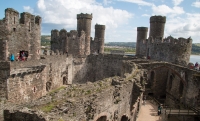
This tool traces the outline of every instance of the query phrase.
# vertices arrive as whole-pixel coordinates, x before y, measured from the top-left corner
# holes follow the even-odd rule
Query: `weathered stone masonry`
[[[5,19],[4,17],[1,21],[0,19],[0,37],[4,42],[5,45],[8,45],[7,52],[7,60],[11,53],[15,55],[17,57],[20,50],[25,50],[29,52],[29,58],[34,59],[39,59],[40,57],[40,49],[41,33],[40,29],[41,21],[41,17],[32,15],[32,14],[25,12],[20,14],[20,19],[19,17],[19,13],[15,10],[11,8],[7,8],[5,11]],[[1,55],[3,55],[6,53],[1,52]]]
[[[69,33],[65,29],[59,30],[51,30],[51,45],[52,53],[39,56],[38,51],[40,47],[40,30],[41,18],[27,13],[22,13],[19,21],[18,12],[12,9],[5,9],[6,17],[0,21],[0,38],[0,47],[1,45],[0,56],[1,61],[0,64],[0,91],[1,100],[0,115],[0,120],[11,121],[30,121],[28,120],[37,121],[101,121],[136,121],[136,115],[140,108],[143,91],[147,94],[153,94],[155,98],[159,99],[173,107],[177,107],[177,102],[183,104],[199,107],[200,94],[199,77],[200,73],[187,67],[191,51],[191,46],[192,42],[191,38],[186,39],[182,38],[176,39],[170,37],[163,39],[164,33],[164,25],[166,21],[166,17],[156,16],[150,18],[150,37],[146,41],[148,28],[142,27],[138,28],[137,47],[137,53],[138,57],[128,57],[120,55],[107,55],[103,54],[105,26],[96,24],[95,29],[95,35],[94,42],[90,37],[92,15],[88,14],[77,14],[77,31],[72,29]],[[20,49],[27,50],[30,54],[28,61],[20,61],[8,62],[11,53],[17,54]],[[176,103],[171,99],[168,93],[177,98]],[[140,59],[141,56],[150,56],[150,59]],[[21,27],[23,30],[19,31]],[[178,52],[176,48],[180,49]]]

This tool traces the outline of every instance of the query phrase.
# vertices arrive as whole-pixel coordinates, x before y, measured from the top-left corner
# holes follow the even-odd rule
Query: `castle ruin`
[[[91,31],[92,14],[77,14],[77,30],[72,30],[68,32],[64,29],[59,31],[55,29],[51,31],[51,52],[41,55],[39,54],[40,48],[40,39],[41,17],[32,15],[29,13],[22,13],[20,19],[18,11],[10,8],[5,10],[5,17],[0,22],[0,41],[1,45],[0,80],[0,102],[2,106],[0,108],[0,120],[9,121],[136,121],[138,112],[140,112],[141,102],[143,95],[148,95],[174,108],[185,109],[189,109],[194,111],[194,115],[183,116],[185,121],[192,119],[195,121],[199,120],[200,94],[200,72],[194,70],[189,67],[189,58],[191,53],[192,39],[190,38],[186,39],[182,38],[176,39],[170,36],[164,39],[164,28],[167,17],[157,16],[150,17],[150,32],[148,40],[147,37],[148,27],[138,27],[136,56],[128,56],[120,55],[104,54],[104,49],[105,25],[95,24],[95,35],[94,40],[90,37]],[[9,58],[11,54],[18,55],[21,50],[28,51],[27,61],[16,61],[10,62]],[[181,118],[180,114],[176,117]]]

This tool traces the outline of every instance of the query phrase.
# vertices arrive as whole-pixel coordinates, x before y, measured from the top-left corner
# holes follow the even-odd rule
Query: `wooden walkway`
[[[146,104],[145,105],[141,105],[141,107],[136,121],[165,121],[165,116],[164,111],[161,112],[163,112],[162,114],[158,116],[157,113],[157,105],[150,103],[150,101],[146,100]]]

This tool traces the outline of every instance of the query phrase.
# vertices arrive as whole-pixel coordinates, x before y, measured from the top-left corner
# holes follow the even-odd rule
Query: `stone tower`
[[[85,55],[89,55],[90,53],[90,42],[91,26],[92,14],[86,14],[80,13],[82,14],[77,14],[77,26],[78,36],[81,36],[81,32],[82,30],[85,31]]]
[[[166,18],[165,16],[151,16],[150,19],[150,28],[149,37],[154,37],[152,38],[161,37],[163,38],[164,34],[164,30],[165,26]]]
[[[147,43],[146,41],[147,37],[148,27],[137,27],[137,40],[136,51],[136,55],[139,56],[145,56],[146,55],[146,51]]]
[[[59,52],[60,46],[61,43],[59,41],[59,32],[56,28],[55,30],[52,30],[51,33],[51,50],[55,52],[55,54],[58,50]]]
[[[31,14],[27,12],[22,12],[24,13],[19,14],[19,12],[11,8],[7,8],[6,10],[5,8],[5,17],[4,19],[0,19],[0,30],[1,30],[0,34],[0,38],[2,38],[2,40],[7,40],[7,44],[3,44],[8,46],[7,47],[8,50],[6,51],[8,55],[7,54],[8,58],[11,54],[14,54],[16,56],[18,56],[20,51],[26,51],[28,59],[40,59],[40,55],[41,29],[41,22],[42,20],[40,16],[36,16]],[[1,52],[4,53],[4,51]],[[20,18],[19,16],[20,14]]]
[[[105,25],[101,25],[97,24],[95,26],[95,39],[99,40],[98,41],[97,52],[100,53],[104,53],[104,44],[105,30]]]

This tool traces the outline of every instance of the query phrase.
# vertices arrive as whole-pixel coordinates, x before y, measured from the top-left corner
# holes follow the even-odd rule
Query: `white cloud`
[[[198,42],[199,44],[200,40],[199,38],[200,30],[200,22],[199,24],[200,18],[200,14],[198,13],[190,14],[192,13],[187,13],[185,17],[181,17],[171,18],[167,19],[165,32],[165,36],[167,36],[171,35],[177,38],[179,37],[183,37],[187,38],[191,36],[193,40],[193,42],[197,43]]]
[[[150,17],[151,15],[146,14],[142,14],[143,17]]]
[[[199,8],[200,8],[200,1],[195,1],[197,2],[193,2],[192,5],[193,6]]]
[[[111,2],[112,4],[112,0],[103,0],[103,4],[106,5],[110,4]]]
[[[94,26],[96,23],[106,25],[106,37],[111,36],[110,32],[119,27],[122,26],[126,25],[129,20],[134,16],[130,13],[125,10],[117,9],[112,8],[114,7],[104,7],[99,3],[98,3],[94,0],[44,0],[38,0],[37,6],[38,12],[42,18],[43,24],[48,25],[54,24],[51,29],[60,29],[60,27],[64,28],[68,30],[75,29],[76,31],[77,22],[76,15],[80,13],[88,13],[93,15],[92,24],[92,29],[91,27],[92,33],[92,37],[94,34]],[[56,27],[55,24],[59,28],[54,28]],[[49,34],[50,32],[52,30],[49,30]]]
[[[164,5],[154,6],[156,5],[152,6],[153,14],[156,15],[166,15],[164,16],[171,14],[171,16],[175,16],[181,14],[185,13],[184,12],[183,8],[181,7],[175,6],[172,8],[170,8],[170,7],[166,5]]]
[[[147,2],[143,0],[117,0],[119,1],[128,2],[137,4],[143,6],[152,6],[153,4],[154,3]]]
[[[44,4],[44,0],[38,0],[37,5],[39,9],[43,10],[47,9],[46,8]]]
[[[182,0],[172,0],[173,4],[176,6],[180,4],[180,3],[184,1]]]
[[[29,6],[23,6],[24,11],[26,12],[33,13],[35,11]]]

